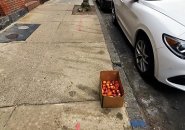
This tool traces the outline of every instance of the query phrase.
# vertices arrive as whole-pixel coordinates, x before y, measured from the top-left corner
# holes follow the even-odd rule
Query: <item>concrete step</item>
[[[35,8],[40,5],[40,2],[36,0],[32,1],[34,0],[27,2],[25,5],[28,10],[29,11]]]

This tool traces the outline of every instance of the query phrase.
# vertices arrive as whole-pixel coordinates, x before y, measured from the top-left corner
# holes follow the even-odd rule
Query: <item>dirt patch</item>
[[[98,52],[97,53],[102,55],[102,54],[106,53],[102,50],[101,50]]]
[[[70,91],[69,94],[72,98],[73,97],[76,95],[76,91]]]
[[[68,130],[69,128],[68,127],[64,125],[62,128],[62,130]]]
[[[78,87],[76,88],[78,88],[83,91],[85,92],[89,95],[93,96],[95,99],[99,99],[99,92],[91,88],[90,88],[87,86],[80,84],[76,86]]]
[[[122,113],[118,112],[116,115],[117,118],[121,120],[123,120],[123,116]]]
[[[80,7],[80,5],[74,5],[73,12],[72,10],[72,15],[95,15],[96,14],[96,10],[94,6],[91,5],[91,9],[89,11],[83,12],[79,12],[78,10]]]
[[[106,114],[104,115],[108,115],[111,111],[111,109],[107,108],[103,109],[102,109],[101,113]]]

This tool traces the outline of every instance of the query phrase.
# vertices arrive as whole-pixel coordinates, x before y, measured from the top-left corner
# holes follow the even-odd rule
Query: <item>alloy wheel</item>
[[[149,67],[149,62],[148,59],[149,61],[149,56],[146,52],[146,48],[147,49],[145,44],[143,40],[139,40],[136,45],[135,52],[136,64],[140,71],[143,73],[147,71],[148,71]]]

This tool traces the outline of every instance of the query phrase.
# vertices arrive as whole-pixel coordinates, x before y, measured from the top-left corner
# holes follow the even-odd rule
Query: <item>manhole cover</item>
[[[19,26],[18,29],[23,30],[29,29],[29,27],[27,26]]]
[[[17,34],[8,34],[10,35],[6,35],[6,38],[10,39],[14,39],[18,38],[19,35]]]

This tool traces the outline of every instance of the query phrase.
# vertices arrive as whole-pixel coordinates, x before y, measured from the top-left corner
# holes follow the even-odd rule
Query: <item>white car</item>
[[[126,36],[130,42],[135,48],[135,56],[136,66],[141,74],[141,75],[146,76],[155,76],[157,80],[163,83],[168,85],[185,91],[185,0],[113,0],[112,14],[113,22],[119,24]]]

